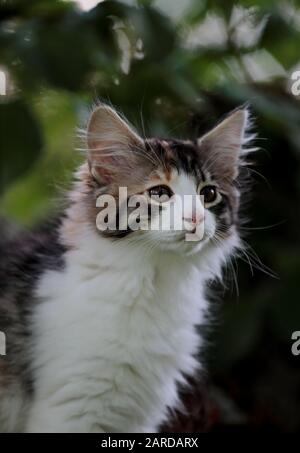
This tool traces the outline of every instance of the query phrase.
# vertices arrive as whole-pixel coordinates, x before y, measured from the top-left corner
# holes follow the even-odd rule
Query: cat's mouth
[[[209,241],[212,237],[210,233],[206,231],[200,234],[196,227],[189,231],[184,230],[182,231],[174,231],[170,234],[165,235],[162,242],[169,244],[173,244],[179,246],[185,243],[187,248],[192,248],[199,244],[203,244]]]

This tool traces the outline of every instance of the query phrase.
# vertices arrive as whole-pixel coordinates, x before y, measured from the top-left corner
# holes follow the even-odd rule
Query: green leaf
[[[153,4],[153,0],[137,0],[137,4],[143,6],[151,6]]]
[[[16,51],[27,72],[27,77],[40,82],[46,81],[55,86],[73,90],[80,88],[92,66],[92,58],[96,40],[92,30],[84,23],[83,18],[78,12],[68,12],[56,17],[46,18],[42,20],[33,20],[26,22],[23,26],[18,29],[18,33],[16,39]]]
[[[274,12],[269,18],[266,26],[262,35],[260,45],[268,50],[285,68],[289,69],[299,61],[299,47],[300,33],[293,23],[292,19],[288,20],[281,15],[280,12]],[[280,36],[280,39],[274,39],[275,36]]]
[[[20,99],[12,102],[0,104],[0,194],[10,184],[16,179],[22,176],[32,166],[39,156],[42,148],[42,141],[40,129],[28,107]]]
[[[174,50],[176,42],[176,37],[175,28],[169,19],[156,10],[150,7],[145,7],[141,9],[133,9],[130,18],[132,21],[137,37],[141,38],[143,42],[143,49],[145,52],[146,57],[156,61],[159,61],[167,56]]]

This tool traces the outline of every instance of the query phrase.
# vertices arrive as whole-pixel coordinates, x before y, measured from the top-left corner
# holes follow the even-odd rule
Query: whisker
[[[278,222],[274,224],[258,227],[247,227],[239,226],[239,229],[243,230],[247,230],[251,231],[254,230],[265,230],[269,229],[274,228],[283,224],[287,222],[287,219],[285,219],[283,220]]]

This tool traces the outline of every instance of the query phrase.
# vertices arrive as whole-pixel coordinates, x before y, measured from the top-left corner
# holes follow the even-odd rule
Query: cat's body
[[[184,244],[180,250],[174,244],[182,244],[182,236],[171,244],[169,235],[162,246],[157,246],[157,233],[151,248],[148,240],[132,240],[138,232],[99,234],[92,221],[95,180],[90,178],[91,166],[84,164],[79,175],[80,182],[71,193],[69,207],[57,226],[26,239],[0,246],[4,255],[0,269],[0,330],[7,334],[7,355],[0,358],[0,431],[53,432],[155,432],[167,418],[170,409],[178,407],[178,385],[199,368],[197,357],[202,340],[196,329],[206,321],[208,304],[206,298],[207,283],[220,274],[222,266],[239,245],[235,217],[237,209],[235,191],[223,193],[223,208],[220,202],[217,214],[207,213],[207,233],[198,245]],[[187,159],[183,176],[179,170],[175,176],[168,173],[168,181],[174,192],[188,193],[193,190],[191,159]],[[220,222],[223,242],[217,245],[210,242],[219,225],[213,220],[216,214]],[[165,162],[176,160],[170,144],[164,141]],[[186,156],[195,154],[195,145],[189,144],[186,148]],[[185,145],[176,143],[176,153]],[[227,174],[224,189],[229,181]]]
[[[63,255],[65,250],[58,238],[57,226],[51,223],[51,227],[42,229],[33,233],[20,232],[11,236],[7,230],[1,238],[0,249],[0,331],[5,333],[6,339],[6,356],[0,356],[0,432],[22,431],[25,425],[27,414],[26,410],[33,394],[33,378],[31,356],[31,349],[33,334],[31,320],[38,302],[34,294],[36,286],[42,274],[52,269],[61,269],[63,265]],[[2,232],[9,229],[5,226]]]
[[[1,298],[0,329],[7,334],[7,356],[0,359],[3,382],[0,395],[1,431],[41,431],[86,432],[155,431],[167,415],[167,408],[178,407],[177,385],[183,378],[183,373],[190,376],[199,365],[195,357],[199,350],[201,339],[194,329],[205,321],[207,303],[204,293],[204,275],[209,276],[209,270],[196,259],[187,261],[171,252],[149,256],[146,250],[123,249],[104,239],[94,238],[94,231],[87,231],[81,248],[64,252],[64,247],[55,243],[55,234],[44,233],[25,238],[26,248],[19,247],[14,254],[10,249],[10,262],[3,260],[2,278],[8,280],[10,270],[12,288],[4,290],[10,309],[4,306],[5,297]],[[10,363],[10,357],[18,351],[19,359]],[[9,293],[14,293],[16,304],[9,300]],[[210,262],[211,267],[217,269],[220,263]],[[20,364],[19,368],[14,368],[14,363]],[[25,277],[21,283],[19,276]],[[15,285],[19,285],[18,295]],[[6,318],[11,311],[10,320]]]

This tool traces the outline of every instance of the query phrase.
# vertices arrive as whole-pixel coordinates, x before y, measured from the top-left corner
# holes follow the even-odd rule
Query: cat
[[[202,364],[198,357],[203,343],[198,327],[208,322],[209,306],[206,289],[214,279],[221,278],[222,268],[241,246],[239,235],[240,180],[249,148],[249,112],[247,107],[237,108],[211,130],[197,140],[144,139],[110,106],[101,103],[92,112],[86,128],[86,159],[76,173],[76,180],[69,194],[66,209],[56,222],[31,233],[20,233],[0,242],[0,330],[6,335],[6,356],[0,356],[0,432],[134,432],[145,433],[158,431],[173,409],[180,408],[178,386],[186,384],[187,378],[201,372]],[[97,228],[96,219],[103,208],[98,207],[97,201],[101,195],[110,195],[117,201],[120,187],[126,187],[129,196],[138,194],[150,201],[152,195],[166,196],[155,215],[159,218],[172,201],[176,211],[176,199],[186,195],[201,196],[204,216],[192,206],[182,212],[184,228],[180,231],[158,229],[132,230],[129,225],[122,230],[117,226],[103,231]],[[197,241],[185,241],[185,232],[195,231],[198,225],[203,226],[203,236]],[[118,207],[115,218],[120,219]]]

